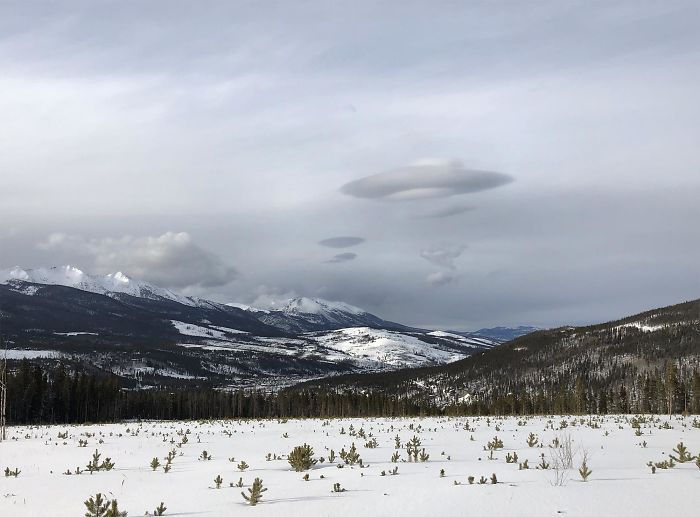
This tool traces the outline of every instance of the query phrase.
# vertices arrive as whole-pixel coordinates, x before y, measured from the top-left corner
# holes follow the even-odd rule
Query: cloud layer
[[[71,263],[94,273],[118,270],[224,302],[250,302],[267,293],[339,299],[408,325],[463,329],[502,324],[550,325],[594,322],[698,296],[700,196],[700,104],[697,100],[700,81],[700,3],[696,0],[617,0],[613,2],[507,2],[411,2],[358,0],[353,2],[269,2],[263,10],[254,2],[101,2],[77,0],[68,9],[38,2],[0,2],[0,267],[35,267]],[[458,157],[465,162],[425,161],[425,157]],[[332,240],[319,246],[319,239],[355,236],[365,241]],[[457,255],[453,243],[468,243],[470,251]],[[360,258],[342,255],[362,249]]]

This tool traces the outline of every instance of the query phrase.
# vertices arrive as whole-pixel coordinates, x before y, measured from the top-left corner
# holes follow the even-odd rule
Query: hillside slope
[[[528,410],[597,411],[599,405],[616,404],[619,410],[626,410],[633,404],[638,411],[665,411],[669,402],[677,410],[682,410],[692,402],[700,402],[700,299],[639,314],[607,323],[585,327],[568,327],[534,332],[492,349],[446,365],[358,376],[343,376],[300,385],[295,389],[317,389],[379,391],[386,395],[401,395],[443,405],[467,404],[475,408],[497,408],[503,412]]]

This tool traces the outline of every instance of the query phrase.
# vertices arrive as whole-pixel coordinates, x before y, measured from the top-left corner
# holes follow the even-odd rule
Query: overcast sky
[[[36,2],[24,0],[0,3],[0,267],[72,264],[94,274],[120,271],[189,294],[254,304],[296,295],[342,300],[403,324],[467,330],[499,324],[549,326],[601,321],[700,296],[700,2],[691,1],[383,2],[177,2]]]

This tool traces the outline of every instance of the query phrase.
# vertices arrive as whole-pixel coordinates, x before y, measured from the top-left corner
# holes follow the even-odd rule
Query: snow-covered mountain
[[[221,385],[288,384],[301,380],[335,374],[352,373],[441,364],[462,358],[495,345],[494,341],[478,337],[473,338],[451,333],[412,328],[384,320],[359,308],[340,302],[306,298],[295,298],[264,310],[236,304],[226,305],[198,298],[183,296],[123,274],[89,275],[70,265],[52,268],[27,269],[15,268],[0,272],[0,325],[14,357],[57,359],[113,372],[122,377],[144,383],[157,384],[186,380],[205,380]]]
[[[162,299],[169,300],[188,305],[196,305],[195,301],[191,298],[178,295],[169,290],[155,286],[146,282],[133,279],[121,272],[104,275],[93,275],[85,273],[76,267],[69,265],[47,268],[25,269],[17,267],[0,271],[0,284],[14,285],[20,287],[24,284],[56,285],[75,288],[80,290],[113,297],[124,294],[131,296],[157,300]]]
[[[265,308],[244,307],[249,311],[255,313],[262,322],[289,332],[298,332],[337,329],[349,327],[366,327],[388,329],[410,329],[406,326],[384,320],[362,309],[343,302],[330,301],[317,298],[297,297],[278,304]],[[238,304],[231,304],[235,306],[242,307]]]

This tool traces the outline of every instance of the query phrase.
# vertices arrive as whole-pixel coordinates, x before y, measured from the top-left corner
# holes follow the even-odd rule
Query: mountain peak
[[[131,279],[126,275],[120,271],[117,272],[112,274],[108,274],[107,277],[111,277],[120,282],[127,283],[129,283]]]
[[[343,302],[331,301],[318,298],[296,297],[289,300],[281,309],[282,312],[289,313],[318,314],[329,312],[341,312],[359,315],[367,312],[359,308]]]
[[[114,297],[119,294],[145,298],[162,298],[192,306],[197,302],[187,297],[178,295],[167,289],[158,287],[143,281],[132,279],[121,271],[105,275],[91,275],[72,265],[62,265],[46,268],[24,269],[18,266],[10,269],[0,270],[0,284],[5,284],[16,281],[36,284],[65,286],[81,290]]]

